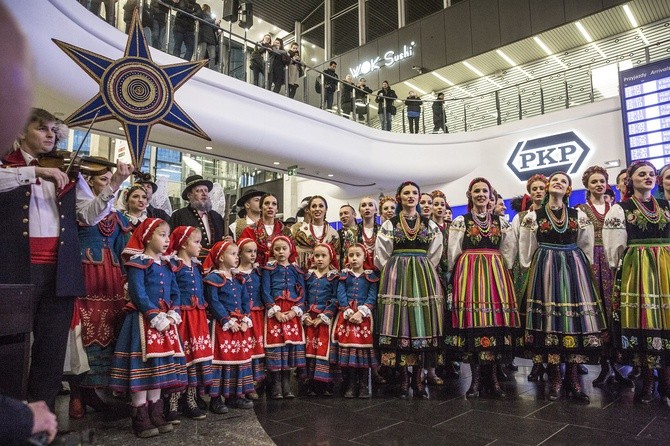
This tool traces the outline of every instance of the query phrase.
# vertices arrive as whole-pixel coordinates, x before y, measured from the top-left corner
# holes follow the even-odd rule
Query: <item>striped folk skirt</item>
[[[443,344],[445,308],[444,292],[435,269],[422,250],[397,250],[392,255],[381,273],[377,310],[377,337],[383,365],[413,365],[417,361],[418,354],[440,350]]]
[[[520,319],[515,296],[513,279],[500,252],[494,249],[471,249],[463,252],[456,262],[452,278],[453,290],[453,307],[451,315],[451,327],[446,329],[445,343],[448,349],[464,352],[474,352],[487,351],[496,352],[511,351],[513,347],[513,337],[519,334]]]
[[[615,291],[613,295],[615,347],[622,349],[624,353],[643,353],[649,355],[665,357],[666,362],[670,357],[670,239],[655,239],[642,242],[630,243],[624,253],[622,263],[617,275]]]
[[[535,354],[551,353],[588,355],[595,359],[600,353],[607,335],[604,309],[586,255],[574,244],[562,245],[540,243],[531,264],[525,294],[528,309],[526,322],[525,341],[528,348]]]

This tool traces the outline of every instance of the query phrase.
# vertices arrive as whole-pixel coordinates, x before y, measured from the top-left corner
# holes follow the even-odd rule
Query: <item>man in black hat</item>
[[[261,214],[260,203],[260,198],[266,193],[255,189],[250,189],[236,201],[236,206],[239,208],[238,213],[238,218],[233,223],[229,225],[230,232],[236,241],[238,240],[243,230],[248,226],[255,224],[260,218]]]
[[[212,205],[209,193],[213,187],[213,183],[199,175],[192,175],[185,180],[186,185],[182,193],[182,199],[187,200],[189,205],[174,212],[170,220],[170,224],[172,229],[182,225],[189,226],[193,226],[200,229],[202,233],[202,249],[200,257],[204,258],[207,254],[208,250],[218,241],[224,237],[225,233],[223,218],[220,214],[212,209]]]
[[[157,184],[154,182],[150,174],[147,174],[136,183],[140,184],[143,188],[147,196],[147,202],[150,203],[153,195],[157,190],[158,188]],[[146,210],[148,218],[159,218],[169,223],[170,221],[170,217],[167,212],[161,209],[157,208],[150,204],[149,204]]]

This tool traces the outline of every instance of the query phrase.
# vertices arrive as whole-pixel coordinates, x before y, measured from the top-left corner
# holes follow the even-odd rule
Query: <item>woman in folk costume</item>
[[[266,365],[268,370],[273,376],[273,384],[270,397],[274,399],[289,398],[294,398],[290,383],[292,368],[305,368],[305,336],[301,321],[304,310],[305,295],[304,297],[305,284],[302,271],[294,264],[295,254],[291,240],[284,236],[277,236],[272,243],[273,258],[262,270],[261,281],[262,299],[267,311],[265,322],[264,336],[266,352]]]
[[[570,178],[565,172],[555,172],[549,178],[547,185],[547,194],[541,208],[526,215],[520,227],[519,244],[521,267],[529,269],[525,297],[527,304],[527,318],[525,330],[525,344],[535,354],[547,355],[550,385],[549,400],[560,399],[561,383],[560,362],[566,362],[566,391],[579,401],[588,403],[590,399],[582,390],[579,380],[578,366],[599,356],[603,347],[606,330],[605,312],[590,267],[593,251],[594,238],[593,225],[581,210],[568,207],[568,197],[572,191]]]
[[[375,272],[365,268],[365,246],[359,243],[349,247],[346,254],[347,267],[341,271],[337,293],[339,312],[332,331],[333,355],[347,376],[347,386],[344,394],[344,398],[353,398],[357,396],[364,399],[370,398],[369,379],[369,370],[377,364],[376,356],[373,339],[374,333],[373,313],[377,299],[379,278]]]
[[[134,433],[140,437],[149,437],[173,430],[173,426],[164,419],[161,391],[182,391],[187,383],[186,369],[184,365],[184,355],[177,327],[181,323],[179,289],[169,261],[164,255],[170,244],[170,229],[168,224],[160,219],[146,218],[135,230],[124,251],[128,285],[129,311],[126,315],[116,345],[110,375],[110,388],[116,391],[132,393],[132,425]]]
[[[306,220],[301,223],[293,225],[291,229],[297,255],[297,264],[301,269],[306,270],[312,267],[312,255],[314,247],[320,243],[326,243],[331,245],[336,253],[340,253],[340,242],[338,233],[326,220],[326,215],[328,208],[327,201],[322,197],[317,195],[310,197],[305,213],[309,214],[309,222]]]
[[[264,266],[272,256],[270,249],[272,241],[276,236],[283,235],[290,236],[290,232],[276,216],[278,211],[278,202],[276,197],[271,194],[263,194],[260,199],[260,204],[261,214],[260,218],[256,223],[246,227],[238,238],[246,238],[254,241],[257,247],[256,262],[260,267]]]
[[[337,293],[339,278],[339,266],[336,254],[329,244],[319,244],[313,249],[314,267],[305,274],[305,291],[306,309],[302,317],[305,333],[306,342],[305,349],[307,378],[309,382],[308,395],[313,396],[317,394],[332,395],[333,373],[331,369],[331,328],[337,312]]]
[[[469,211],[466,215],[457,217],[450,226],[448,249],[448,269],[452,271],[453,301],[450,333],[445,337],[447,348],[460,352],[469,357],[473,380],[465,396],[474,397],[479,395],[481,386],[480,377],[484,376],[492,394],[499,399],[506,396],[498,381],[497,366],[502,354],[511,352],[513,348],[513,337],[521,326],[510,270],[517,253],[517,240],[509,222],[488,210],[490,202],[495,199],[490,183],[486,179],[479,177],[470,182],[467,193]]]
[[[239,265],[237,270],[239,275],[244,279],[244,283],[250,303],[250,318],[252,322],[250,329],[253,340],[252,349],[252,368],[254,385],[256,389],[260,388],[264,383],[266,376],[265,353],[263,330],[264,330],[265,307],[262,301],[261,294],[261,270],[256,262],[257,256],[257,244],[252,239],[243,237],[238,240],[237,243],[239,250]],[[252,392],[246,396],[252,400],[259,399],[258,392]]]
[[[203,419],[206,415],[204,411],[199,408],[196,400],[198,391],[203,395],[212,384],[212,369],[213,349],[206,312],[207,304],[205,300],[203,291],[202,266],[197,258],[200,253],[202,236],[200,229],[190,226],[177,226],[171,235],[171,261],[180,293],[180,306],[182,322],[178,327],[184,350],[188,379],[188,385],[186,393],[184,414],[193,419]],[[178,421],[176,416],[179,396],[173,392],[169,401],[168,420],[172,422]]]
[[[213,368],[214,378],[210,393],[210,410],[218,415],[229,412],[226,404],[239,409],[253,409],[253,402],[245,396],[254,393],[251,350],[254,340],[250,328],[253,323],[249,317],[250,304],[243,278],[233,271],[238,265],[238,246],[232,241],[219,241],[211,249],[203,265],[206,275],[204,279],[205,295],[211,313],[213,317],[211,328],[214,350]]]
[[[444,293],[436,269],[442,254],[442,237],[435,223],[419,215],[420,188],[415,182],[407,181],[398,186],[396,199],[400,204],[398,215],[384,222],[378,234],[375,249],[375,264],[381,270],[377,308],[377,333],[382,365],[400,367],[401,375],[400,398],[408,397],[409,383],[408,365],[415,368],[414,378],[415,396],[427,397],[420,370],[424,367],[424,353],[440,352],[443,343],[445,304]]]
[[[586,203],[577,206],[589,219],[593,224],[595,237],[593,261],[591,265],[606,314],[608,327],[612,327],[612,291],[614,280],[614,270],[610,269],[603,244],[603,226],[605,218],[611,207],[609,202],[605,200],[608,183],[608,172],[600,166],[590,166],[582,176],[582,182],[586,190]],[[617,358],[620,354],[613,349],[611,343],[611,336],[609,336],[602,355],[600,359],[601,369],[600,373],[593,382],[594,387],[605,384],[612,370],[617,383],[630,388],[634,387],[634,383],[629,379],[622,376],[616,366]]]
[[[541,174],[535,174],[530,177],[526,183],[527,194],[521,200],[521,210],[517,213],[512,221],[511,226],[518,241],[521,223],[528,212],[540,209],[546,194],[547,177]],[[514,279],[515,290],[521,321],[521,327],[525,327],[527,305],[524,294],[526,281],[528,276],[528,269],[521,268],[518,255],[513,264],[512,272]],[[517,356],[523,356],[532,358],[533,365],[527,379],[532,382],[544,380],[546,357],[540,354],[533,354],[526,349],[523,336],[516,338]]]
[[[654,368],[659,369],[659,392],[667,405],[670,397],[670,208],[667,200],[653,197],[651,193],[657,179],[654,166],[646,161],[633,163],[628,169],[628,178],[626,188],[626,198],[612,207],[605,217],[603,232],[603,242],[610,267],[617,268],[616,279],[612,302],[614,323],[611,331],[614,347],[620,349],[628,362],[641,367],[642,383],[641,402],[648,404],[654,399]]]
[[[96,393],[96,388],[107,388],[109,377],[109,368],[111,364],[116,338],[124,318],[123,309],[126,304],[121,255],[128,239],[129,223],[120,212],[112,209],[95,226],[79,225],[79,236],[84,274],[84,278],[87,295],[76,300],[72,324],[73,328],[81,320],[82,342],[87,356],[90,369],[87,373],[69,378],[70,388],[69,417],[75,419],[83,418],[87,405],[98,411],[105,410],[107,406]],[[99,195],[108,185],[112,176],[110,167],[88,175],[87,182],[95,196]]]

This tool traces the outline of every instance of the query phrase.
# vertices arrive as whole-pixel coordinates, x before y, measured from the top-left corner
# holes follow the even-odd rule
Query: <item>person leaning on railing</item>
[[[294,98],[298,88],[298,81],[304,74],[304,70],[300,55],[298,43],[297,42],[293,42],[288,52],[290,59],[290,63],[288,69],[288,93],[290,98]]]
[[[253,85],[260,86],[261,79],[265,81],[264,53],[270,49],[272,45],[272,38],[270,34],[265,34],[260,42],[257,43],[251,54],[250,68],[253,74]]]
[[[366,78],[360,78],[356,87],[355,94],[356,113],[359,120],[363,121],[368,111],[368,94],[372,94],[373,90],[366,85]]]
[[[391,131],[392,121],[393,117],[396,113],[396,108],[393,104],[398,95],[390,87],[388,81],[384,80],[382,84],[382,89],[377,92],[377,97],[374,101],[379,104],[378,113],[381,124],[381,130]]]

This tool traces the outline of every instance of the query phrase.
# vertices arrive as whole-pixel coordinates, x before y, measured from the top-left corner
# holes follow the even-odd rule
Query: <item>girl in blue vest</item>
[[[257,256],[257,244],[253,239],[244,237],[237,241],[240,263],[238,269],[239,275],[244,278],[244,282],[250,303],[250,317],[252,321],[251,331],[253,340],[252,349],[252,367],[254,383],[256,390],[262,385],[266,377],[265,364],[265,352],[263,340],[263,333],[265,313],[265,309],[261,297],[261,276],[260,270],[256,262]],[[255,391],[247,396],[251,399],[258,399],[258,393]]]
[[[168,224],[161,219],[147,218],[136,228],[123,253],[130,257],[125,264],[127,274],[129,303],[127,307],[130,311],[126,315],[118,338],[110,371],[110,389],[131,394],[132,402],[132,426],[134,433],[140,437],[149,437],[173,430],[173,426],[165,420],[160,390],[169,392],[182,390],[187,384],[182,348],[177,327],[181,322],[179,292],[175,277],[168,260],[164,255],[170,244],[170,229]]]
[[[347,383],[344,398],[370,398],[370,393],[368,376],[370,368],[377,365],[376,355],[373,345],[373,313],[377,299],[379,278],[375,272],[364,269],[366,254],[365,246],[359,243],[349,247],[346,254],[346,268],[342,270],[337,292],[339,309],[339,313],[332,334],[333,344],[338,347],[333,352],[334,358],[343,369]]]
[[[201,273],[202,266],[197,257],[200,253],[202,234],[200,229],[190,226],[177,226],[171,236],[171,250],[174,254],[171,259],[173,269],[180,292],[180,306],[182,322],[178,327],[184,350],[188,379],[188,386],[185,398],[184,415],[194,419],[203,419],[206,415],[198,406],[196,399],[198,388],[203,394],[212,383],[212,368],[213,350],[206,313],[207,304],[204,298],[203,289],[203,281]],[[178,394],[172,393],[168,412],[167,419],[174,424],[177,419]]]
[[[273,384],[270,397],[274,399],[295,398],[290,386],[291,368],[305,368],[305,336],[301,321],[304,310],[304,292],[305,284],[302,271],[292,262],[295,258],[295,253],[291,240],[284,236],[277,236],[272,240],[271,251],[274,258],[263,267],[261,278],[262,299],[267,311],[264,334],[266,354],[266,363],[268,370],[273,376]]]
[[[313,396],[320,392],[328,396],[333,394],[329,384],[334,380],[330,362],[331,346],[330,337],[332,324],[337,308],[337,293],[339,278],[337,257],[332,247],[324,242],[315,246],[313,254],[314,268],[309,270],[305,275],[306,293],[306,310],[302,317],[305,328],[306,344],[305,349],[307,378],[309,379],[309,386],[308,395]]]
[[[214,350],[214,381],[210,391],[210,411],[221,415],[228,411],[224,400],[233,407],[241,409],[253,409],[253,402],[245,397],[254,391],[251,355],[251,347],[253,343],[253,336],[250,328],[253,324],[249,316],[250,304],[243,278],[233,271],[238,265],[238,247],[233,241],[219,241],[212,247],[204,264],[204,269],[208,273],[204,279],[206,299],[213,317],[211,328]]]

